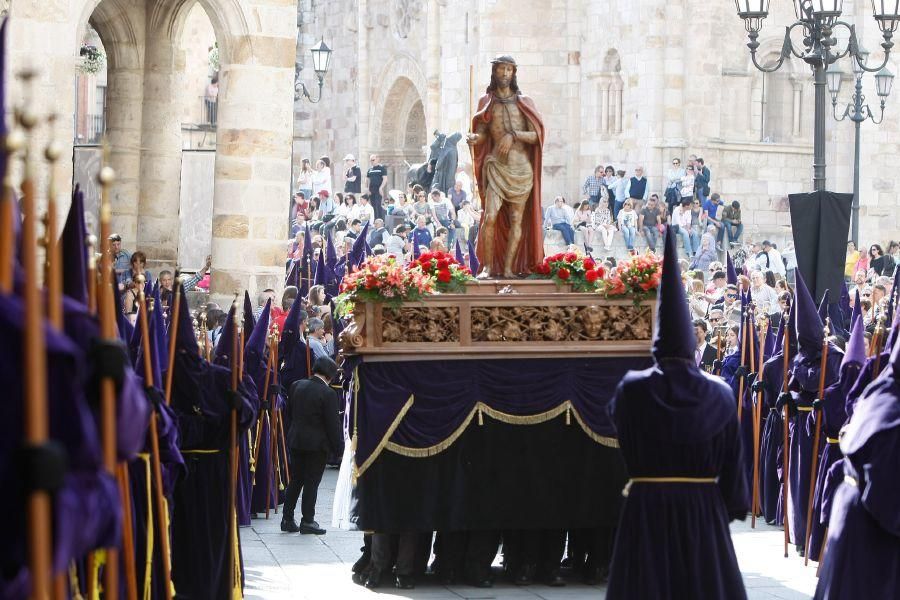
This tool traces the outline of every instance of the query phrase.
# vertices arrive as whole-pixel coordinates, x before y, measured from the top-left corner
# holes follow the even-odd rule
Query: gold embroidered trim
[[[412,406],[414,401],[414,394],[410,396],[386,431],[381,440],[372,453],[365,462],[357,467],[356,474],[357,478],[365,472],[377,458],[385,447],[390,447],[390,442],[388,441],[402,421],[406,414]],[[356,461],[355,451],[353,460]],[[356,436],[354,436],[354,449]]]
[[[570,401],[567,401],[576,420],[581,427],[585,434],[598,444],[608,447],[615,448],[620,448],[618,439],[614,437],[602,436],[593,431],[585,422],[578,411],[572,406]]]
[[[457,429],[439,443],[425,448],[412,448],[389,441],[394,432],[413,403],[413,396],[410,397],[388,429],[378,445],[366,461],[357,469],[357,477],[362,475],[385,449],[400,455],[417,458],[434,456],[449,448],[463,433],[477,415],[481,423],[483,413],[499,421],[516,425],[531,425],[543,423],[556,418],[565,413],[568,423],[569,415],[574,415],[576,421],[591,440],[606,447],[619,448],[617,438],[598,435],[589,428],[579,413],[569,400],[546,412],[533,415],[514,415],[497,410],[482,402],[477,403]]]

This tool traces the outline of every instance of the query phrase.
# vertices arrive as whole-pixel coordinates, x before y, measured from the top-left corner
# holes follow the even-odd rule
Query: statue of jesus
[[[516,61],[510,56],[499,56],[492,61],[491,80],[486,92],[479,100],[467,141],[474,148],[474,171],[478,187],[482,191],[484,207],[478,238],[476,253],[482,268],[479,278],[516,276],[530,273],[532,268],[543,261],[543,243],[541,193],[541,171],[544,124],[532,100],[520,92],[516,80]]]

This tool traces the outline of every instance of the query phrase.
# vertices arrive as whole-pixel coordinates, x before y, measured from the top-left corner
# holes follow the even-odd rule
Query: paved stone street
[[[350,566],[359,556],[361,534],[330,529],[330,511],[337,471],[328,469],[319,491],[319,513],[316,518],[328,531],[327,535],[319,537],[307,535],[281,533],[279,526],[281,515],[270,514],[268,521],[263,518],[254,521],[252,527],[241,529],[246,571],[246,598],[254,600],[285,600],[371,598],[376,594],[352,583],[350,577]],[[782,530],[761,524],[753,531],[747,523],[735,523],[731,529],[750,600],[791,600],[809,598],[815,587],[815,564],[804,568],[802,559],[793,554],[788,560],[782,557]],[[540,598],[551,600],[601,598],[605,588],[571,584],[562,588],[550,588],[539,584],[523,588],[503,583],[489,589],[478,589],[464,586],[448,587],[426,582],[413,590],[401,591],[387,586],[377,591],[381,596],[424,600],[479,599],[515,599]]]

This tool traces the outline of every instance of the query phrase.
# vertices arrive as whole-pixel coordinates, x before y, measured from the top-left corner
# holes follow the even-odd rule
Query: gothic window
[[[804,99],[803,88],[804,78],[795,74],[791,63],[787,63],[784,69],[771,73],[754,73],[751,89],[751,130],[759,141],[771,143],[789,143],[805,135],[802,124],[803,103]],[[762,64],[766,65],[775,61],[778,55],[764,56]]]
[[[621,62],[617,51],[613,49],[609,51],[604,59],[602,70],[598,78],[597,89],[597,101],[596,105],[598,110],[597,125],[598,132],[604,134],[617,134],[622,132],[623,122],[623,93],[624,85],[621,73]]]

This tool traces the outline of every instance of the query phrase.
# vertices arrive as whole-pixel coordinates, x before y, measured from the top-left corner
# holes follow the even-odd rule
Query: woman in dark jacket
[[[870,258],[870,267],[875,273],[878,276],[886,275],[887,276],[892,276],[894,271],[894,263],[892,257],[888,255],[885,255],[881,246],[877,244],[873,244],[870,248],[869,252]]]

